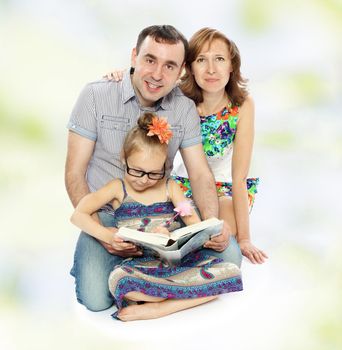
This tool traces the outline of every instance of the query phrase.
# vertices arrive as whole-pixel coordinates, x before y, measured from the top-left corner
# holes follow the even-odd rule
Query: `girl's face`
[[[125,179],[135,191],[141,192],[157,184],[160,180],[164,178],[165,174],[165,167],[166,155],[163,153],[158,151],[156,152],[147,152],[139,151],[137,152],[133,152],[126,160],[126,170]]]
[[[211,42],[210,48],[208,42],[203,46],[199,54],[191,65],[192,73],[198,86],[206,93],[214,93],[218,92],[222,93],[229,80],[230,72],[232,72],[232,68],[230,56],[227,45],[225,42],[219,39],[216,39]]]

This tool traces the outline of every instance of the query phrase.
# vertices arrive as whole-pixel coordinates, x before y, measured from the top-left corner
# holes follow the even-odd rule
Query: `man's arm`
[[[194,200],[200,211],[202,219],[206,219],[212,217],[219,217],[219,212],[218,199],[216,189],[215,180],[207,162],[203,149],[202,144],[198,144],[198,145],[187,147],[180,150],[181,154],[189,176]],[[221,252],[226,249],[229,243],[229,238],[230,230],[226,223],[224,223],[223,228],[220,235],[213,238],[204,244],[204,248],[209,248]]]
[[[74,207],[76,207],[80,200],[90,191],[85,178],[88,164],[93,153],[95,142],[70,131],[69,130],[67,150],[67,155],[65,169],[65,183],[67,192]]]
[[[198,144],[196,145],[180,149],[181,154],[189,176],[194,200],[201,214],[202,220],[212,217],[218,217],[218,200],[215,185],[215,181],[204,154],[202,144]]]
[[[67,154],[65,169],[65,184],[70,200],[75,208],[83,197],[90,192],[86,180],[86,173],[89,162],[94,150],[95,142],[81,136],[73,132],[69,131],[68,139]],[[132,248],[127,248],[127,245],[123,244],[115,236],[114,240],[117,240],[117,244],[122,244],[123,249],[115,249],[112,245],[100,240],[99,241],[109,253],[125,257],[136,256],[141,256],[142,254],[136,246],[132,245]],[[95,221],[100,222],[97,214],[95,212],[92,216]],[[111,231],[112,231],[113,235],[117,232],[117,228],[106,228]]]

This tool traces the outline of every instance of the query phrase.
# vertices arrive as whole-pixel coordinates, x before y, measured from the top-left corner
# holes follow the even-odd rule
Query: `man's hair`
[[[187,40],[182,33],[177,30],[177,29],[170,25],[153,25],[148,27],[147,27],[140,32],[136,45],[136,51],[138,55],[141,46],[143,42],[146,38],[148,36],[152,37],[155,41],[159,43],[176,44],[179,42],[183,42],[185,54],[184,61],[188,60],[187,59],[189,45]]]

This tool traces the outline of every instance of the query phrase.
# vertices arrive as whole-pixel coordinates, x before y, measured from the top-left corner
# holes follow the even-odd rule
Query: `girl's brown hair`
[[[180,87],[185,95],[193,100],[196,105],[204,101],[201,88],[197,84],[191,71],[191,65],[196,59],[205,44],[209,42],[209,47],[214,40],[221,40],[226,43],[230,56],[233,71],[231,72],[229,81],[225,88],[229,98],[234,105],[242,105],[248,94],[246,87],[247,80],[242,77],[240,72],[241,60],[239,50],[233,41],[229,39],[222,33],[217,30],[209,28],[202,28],[192,36],[189,42],[189,48],[188,57],[185,68],[186,68],[186,73],[181,79],[181,83]]]
[[[140,116],[137,122],[137,125],[130,130],[126,136],[123,146],[122,153],[123,158],[126,159],[133,153],[136,152],[145,151],[146,148],[151,149],[154,151],[161,151],[167,155],[167,151],[168,147],[166,143],[161,143],[157,135],[147,136],[147,134],[149,131],[148,127],[152,124],[152,120],[155,114],[147,112]]]

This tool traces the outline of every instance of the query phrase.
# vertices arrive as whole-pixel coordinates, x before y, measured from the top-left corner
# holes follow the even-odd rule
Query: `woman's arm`
[[[248,194],[246,185],[246,181],[248,174],[251,160],[254,137],[254,104],[251,97],[247,97],[240,109],[240,115],[234,142],[232,165],[233,200],[235,217],[237,228],[237,240],[250,240],[249,221],[249,217]]]
[[[253,263],[262,263],[267,256],[263,252],[252,245],[250,237],[248,195],[246,183],[252,155],[254,136],[254,103],[251,97],[249,95],[240,109],[240,116],[234,142],[232,165],[232,181],[233,203],[237,232],[237,239],[240,245],[243,255],[247,256]]]

